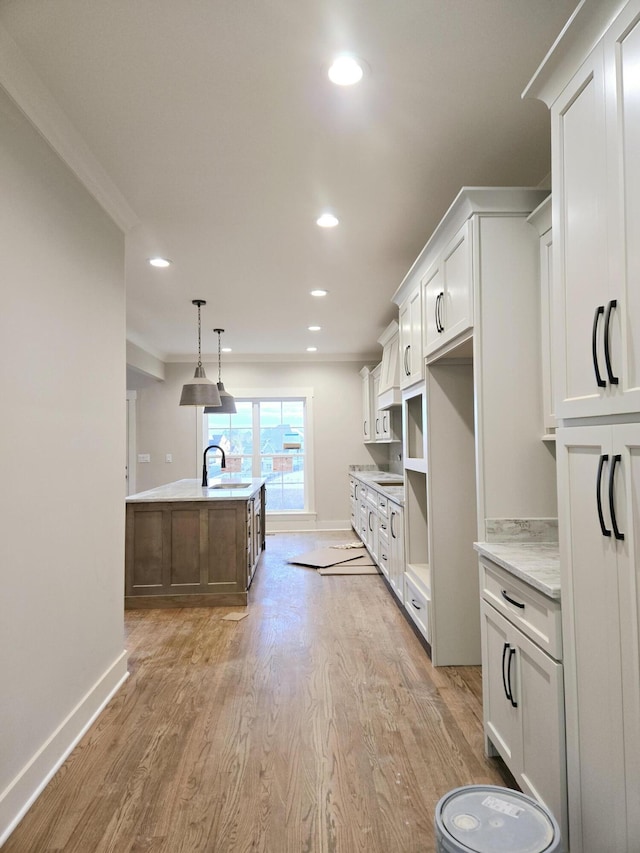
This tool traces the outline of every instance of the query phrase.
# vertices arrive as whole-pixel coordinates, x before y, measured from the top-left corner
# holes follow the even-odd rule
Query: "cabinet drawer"
[[[389,521],[386,517],[382,517],[378,519],[378,531],[380,539],[385,541],[387,544],[387,549],[389,546]]]
[[[405,591],[405,608],[418,628],[421,633],[429,643],[431,642],[430,629],[430,620],[429,615],[430,601],[426,594],[419,589],[409,576],[405,573],[404,577]]]
[[[378,565],[386,578],[389,578],[389,551],[388,542],[385,543],[381,538],[379,542],[378,561]]]
[[[559,662],[562,658],[561,606],[559,602],[546,596],[531,586],[485,558],[480,558],[480,582],[483,598],[515,625],[537,645]]]
[[[387,517],[388,513],[388,499],[383,494],[377,493],[377,505],[378,511],[381,516]]]

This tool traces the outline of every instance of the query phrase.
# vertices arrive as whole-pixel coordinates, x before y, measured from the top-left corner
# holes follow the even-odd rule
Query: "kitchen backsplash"
[[[557,518],[527,519],[485,519],[485,542],[558,542],[558,523]]]

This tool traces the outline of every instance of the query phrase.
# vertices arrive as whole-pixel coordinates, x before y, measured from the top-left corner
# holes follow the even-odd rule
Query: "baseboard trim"
[[[0,795],[0,848],[4,844],[51,779],[108,703],[128,677],[127,665],[128,655],[124,650],[96,682],[54,732]]]

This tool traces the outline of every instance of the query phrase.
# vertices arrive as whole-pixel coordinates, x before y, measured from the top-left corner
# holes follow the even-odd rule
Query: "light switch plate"
[[[138,463],[150,463],[151,459],[150,454],[140,453],[137,458],[138,458]]]

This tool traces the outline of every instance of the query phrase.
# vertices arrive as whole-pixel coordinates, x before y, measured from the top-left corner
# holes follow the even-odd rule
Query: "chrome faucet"
[[[226,458],[224,450],[219,445],[211,444],[204,450],[203,459],[202,487],[208,487],[207,454],[209,450],[214,449],[220,450],[222,456],[221,469],[226,469]]]

